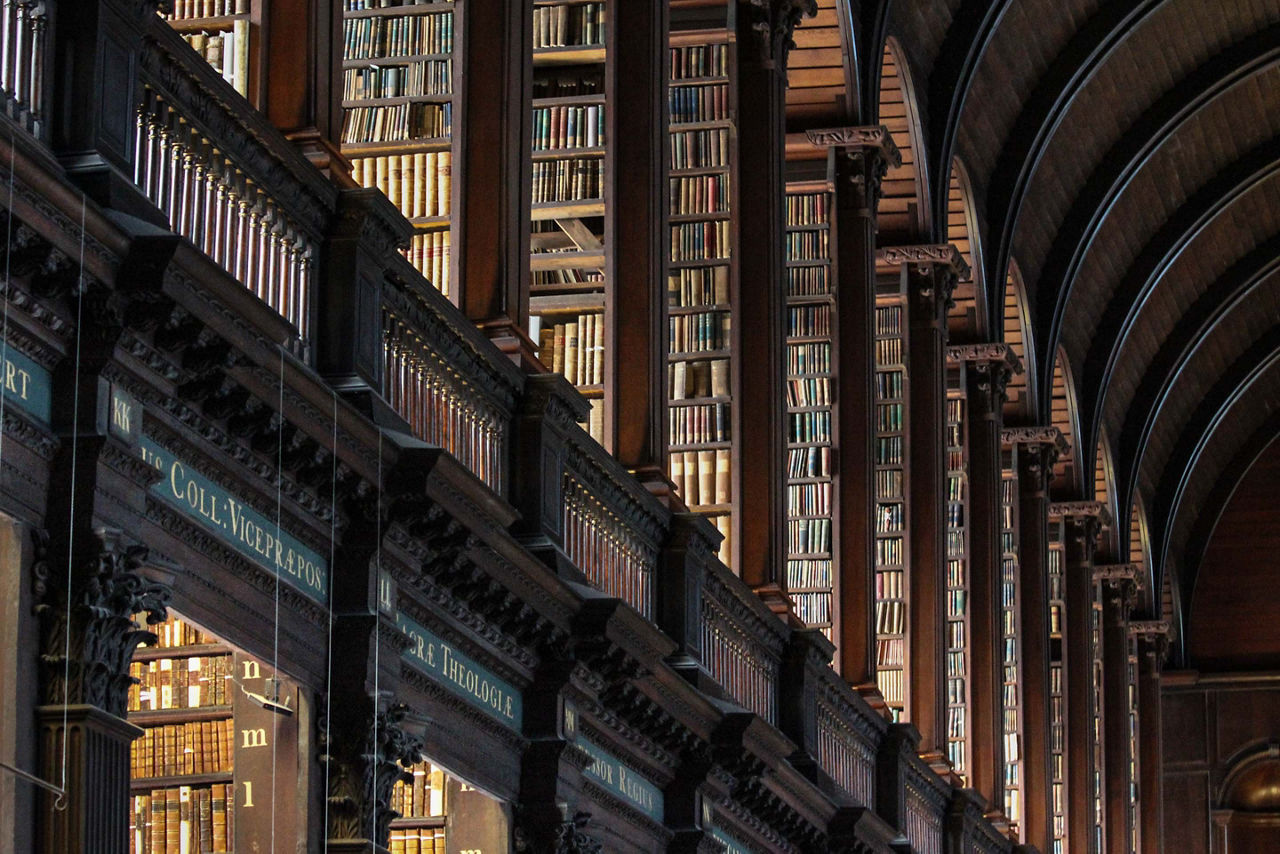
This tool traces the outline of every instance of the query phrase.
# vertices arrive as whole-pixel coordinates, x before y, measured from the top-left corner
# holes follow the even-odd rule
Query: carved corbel
[[[762,62],[765,67],[785,74],[789,52],[795,45],[793,38],[794,31],[804,17],[811,17],[817,14],[817,0],[747,0],[744,10],[750,17],[750,26],[757,36],[757,42]]]
[[[1169,620],[1132,621],[1129,626],[1130,635],[1135,639],[1138,645],[1140,655],[1148,655],[1153,656],[1157,668],[1167,660],[1171,644],[1172,627]]]
[[[1001,411],[1007,400],[1007,386],[1012,377],[1023,372],[1022,362],[1009,345],[1000,343],[981,343],[977,344],[955,345],[947,347],[947,361],[954,363],[963,363],[967,366],[970,376],[968,384],[972,392],[976,410],[981,416],[988,417]]]

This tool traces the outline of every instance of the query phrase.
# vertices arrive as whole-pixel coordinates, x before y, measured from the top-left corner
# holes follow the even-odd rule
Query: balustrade
[[[823,670],[816,698],[818,765],[856,804],[874,804],[876,748],[883,729],[883,721],[855,696],[847,684],[830,668]]]
[[[735,701],[771,724],[778,723],[778,682],[785,640],[785,627],[719,560],[710,560],[704,577],[702,593],[701,625],[703,664],[710,675]]]

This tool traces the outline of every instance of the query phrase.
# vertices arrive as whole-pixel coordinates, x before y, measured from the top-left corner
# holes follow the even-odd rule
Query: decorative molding
[[[1111,524],[1112,520],[1110,512],[1105,502],[1097,501],[1067,501],[1065,502],[1052,502],[1049,506],[1049,516],[1062,518],[1087,517],[1094,518],[1103,526]]]
[[[1069,443],[1058,428],[1053,426],[1041,427],[1021,427],[1003,428],[1001,432],[1002,443],[1006,445],[1035,445],[1039,444],[1052,446],[1056,456],[1066,452],[1069,447]]]
[[[1102,584],[1111,583],[1130,583],[1141,587],[1142,567],[1135,563],[1124,563],[1122,564],[1102,564],[1094,566],[1092,576],[1094,581]]]
[[[866,153],[876,153],[883,162],[886,167],[899,168],[902,164],[901,152],[893,139],[890,130],[884,125],[871,125],[810,130],[806,131],[806,136],[810,144],[819,147],[831,147],[861,149]]]
[[[761,61],[765,67],[786,76],[788,53],[795,45],[792,37],[795,29],[804,17],[817,15],[817,0],[747,0],[740,11],[750,15],[750,27],[756,32]]]
[[[876,250],[876,264],[884,266],[920,265],[948,267],[958,278],[968,278],[971,274],[971,269],[958,249],[953,244],[914,245],[881,248]]]
[[[33,565],[35,609],[41,625],[40,657],[43,702],[50,705],[92,705],[118,717],[124,718],[129,688],[138,681],[128,674],[132,657],[139,644],[154,644],[157,636],[134,623],[133,615],[145,612],[149,625],[165,620],[170,589],[140,572],[148,556],[148,548],[126,541],[119,530],[100,528],[93,531],[93,542],[78,547],[70,558],[75,565],[65,574],[50,564],[50,533],[34,528],[35,561]]]

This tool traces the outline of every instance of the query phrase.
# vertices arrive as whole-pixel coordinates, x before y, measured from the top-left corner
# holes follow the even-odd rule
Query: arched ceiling
[[[985,282],[1009,282],[1015,257],[1023,294],[1021,311],[1010,287],[987,298],[985,326],[1023,349],[1032,376],[1011,387],[1014,402],[1005,413],[1021,422],[1076,424],[1072,455],[1055,473],[1054,495],[1094,499],[1102,436],[1109,437],[1114,507],[1143,507],[1153,589],[1170,590],[1163,573],[1173,571],[1182,606],[1194,599],[1201,552],[1226,490],[1280,426],[1280,238],[1280,0],[835,0],[822,6],[845,32],[845,58],[860,66],[846,73],[846,90],[873,94],[881,103],[846,104],[844,121],[885,122],[911,149],[912,169],[896,177],[885,220],[897,244],[911,231],[920,243],[963,238]],[[1133,552],[1132,513],[1121,513],[1113,541]],[[1077,397],[1075,413],[1063,412],[1064,386]],[[957,194],[953,163],[965,165]]]

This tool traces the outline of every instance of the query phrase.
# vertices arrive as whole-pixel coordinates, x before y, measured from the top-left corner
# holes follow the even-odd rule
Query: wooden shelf
[[[454,97],[451,93],[439,94],[409,95],[381,97],[364,99],[342,100],[342,108],[374,107],[379,106],[393,106],[411,103],[450,103]]]
[[[412,64],[418,62],[452,60],[452,54],[438,54],[421,54],[374,57],[344,60],[343,65],[344,70],[375,66],[403,65]]]
[[[206,644],[202,645],[192,645],[177,647],[142,647],[135,651],[132,660],[136,662],[146,662],[170,658],[210,657],[232,654],[232,650],[227,646],[220,644]]]
[[[129,722],[142,727],[146,727],[204,721],[222,720],[232,716],[234,709],[229,705],[180,709],[171,709],[151,711],[143,710],[127,712],[126,717]]]
[[[453,12],[455,3],[451,2],[438,2],[422,5],[403,5],[361,10],[345,10],[341,13],[347,19],[375,17],[395,17],[407,15],[424,15],[445,12]]]
[[[196,33],[208,31],[226,32],[232,29],[236,21],[250,21],[249,12],[236,14],[199,18],[165,19],[171,28],[180,33]]]
[[[394,154],[428,152],[442,152],[451,151],[452,142],[448,136],[407,140],[341,143],[342,154],[352,157],[376,156],[383,154]]]
[[[605,203],[603,199],[584,199],[558,202],[538,202],[533,204],[531,208],[531,220],[536,221],[543,221],[560,219],[596,217],[605,215]]]
[[[532,161],[539,161],[580,157],[590,157],[603,156],[607,150],[601,146],[593,147],[538,149],[532,150]]]
[[[135,778],[130,781],[130,788],[133,793],[146,793],[155,789],[174,788],[182,786],[200,786],[232,783],[233,779],[231,772],[217,772],[213,773],[142,778]]]
[[[535,68],[568,65],[599,65],[605,61],[605,47],[601,44],[573,44],[562,47],[539,47],[533,49],[533,64]]]

